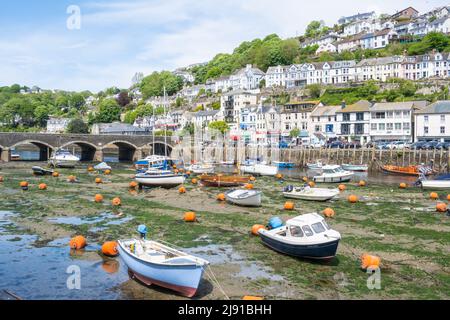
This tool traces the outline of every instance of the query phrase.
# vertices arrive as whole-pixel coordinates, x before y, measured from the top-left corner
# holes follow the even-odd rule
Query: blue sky
[[[314,19],[323,20],[331,26],[339,17],[372,10],[379,12],[393,13],[407,6],[412,6],[422,11],[450,3],[443,0],[362,0],[316,1],[288,0],[87,0],[13,0],[4,0],[0,12],[0,86],[17,83],[30,86],[35,85],[48,89],[85,90],[98,91],[110,86],[129,87],[133,73],[140,71],[146,74],[165,69],[171,70],[194,63],[207,61],[220,52],[231,52],[240,42],[273,33],[286,37],[302,34],[308,22]],[[65,24],[70,15],[66,12],[69,5],[77,5],[81,10],[81,30],[69,30]]]

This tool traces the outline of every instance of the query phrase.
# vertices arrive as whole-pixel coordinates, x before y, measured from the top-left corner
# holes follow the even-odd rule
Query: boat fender
[[[278,217],[274,217],[269,220],[269,224],[268,225],[270,229],[275,229],[283,226],[283,221]]]

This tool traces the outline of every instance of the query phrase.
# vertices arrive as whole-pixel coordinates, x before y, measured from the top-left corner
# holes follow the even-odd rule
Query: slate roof
[[[450,112],[450,103],[449,99],[444,101],[438,101],[426,107],[416,111],[415,113],[418,114],[449,114]]]

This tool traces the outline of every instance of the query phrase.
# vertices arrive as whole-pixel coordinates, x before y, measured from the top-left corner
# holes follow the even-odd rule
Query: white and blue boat
[[[135,161],[135,166],[138,171],[144,169],[150,168],[157,169],[166,169],[173,166],[175,164],[175,160],[169,157],[158,155],[152,155],[142,159],[141,159],[136,162]]]
[[[210,264],[206,260],[190,255],[155,241],[150,241],[145,239],[145,235],[147,231],[145,226],[139,226],[138,230],[141,234],[141,239],[123,240],[118,240],[118,249],[120,256],[127,266],[130,276],[149,286],[155,285],[175,291],[187,297],[193,297],[197,291],[206,267]]]
[[[332,259],[336,254],[341,237],[340,233],[330,228],[322,216],[316,213],[312,213],[299,216],[287,221],[285,225],[282,225],[281,220],[277,219],[275,225],[272,220],[269,225],[273,227],[270,230],[260,229],[259,234],[264,244],[275,251],[288,255],[301,258],[324,260]]]

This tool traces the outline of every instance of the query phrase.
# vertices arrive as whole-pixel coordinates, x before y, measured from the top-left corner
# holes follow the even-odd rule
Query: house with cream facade
[[[443,142],[450,142],[450,101],[446,100],[447,101],[438,101],[418,110],[414,113],[415,123],[415,128],[414,141],[428,141],[437,140]]]

